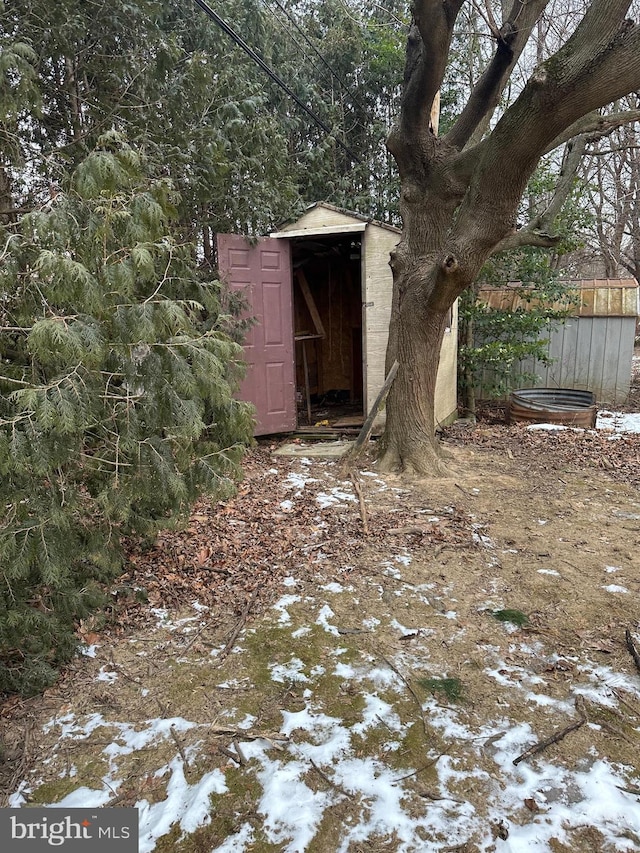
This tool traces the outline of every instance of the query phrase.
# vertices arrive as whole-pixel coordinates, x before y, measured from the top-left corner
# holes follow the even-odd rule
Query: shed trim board
[[[315,236],[321,237],[329,235],[345,233],[363,233],[367,227],[366,223],[359,223],[351,225],[329,226],[306,229],[302,229],[272,232],[270,236],[276,239]]]
[[[359,220],[365,224],[371,224],[394,232],[401,236],[402,230],[396,226],[377,220],[354,211],[331,204],[325,201],[321,202],[315,202],[307,206],[300,216],[292,219],[289,219],[281,223],[280,230],[286,230],[291,224],[292,228],[300,219],[304,218],[313,211],[334,214],[343,218],[347,217],[353,220]]]

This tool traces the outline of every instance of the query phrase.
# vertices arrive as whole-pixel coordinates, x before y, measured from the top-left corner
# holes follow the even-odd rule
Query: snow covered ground
[[[626,413],[607,410],[600,410],[597,415],[596,424],[596,429],[601,431],[610,433],[614,436],[625,433],[640,433],[640,413]],[[577,431],[582,431],[581,429],[568,427],[562,425],[541,423],[529,425],[528,429],[535,430],[558,430],[573,429]]]
[[[452,586],[437,600],[434,583],[405,579],[416,557],[409,549],[400,549],[377,567],[378,574],[393,580],[393,615],[366,607],[347,575],[312,588],[288,577],[267,621],[245,631],[217,686],[238,693],[260,675],[249,656],[264,643],[271,648],[265,668],[271,685],[297,701],[280,709],[278,730],[261,736],[264,725],[257,708],[251,713],[240,702],[214,721],[150,715],[136,722],[94,712],[81,717],[71,711],[52,718],[44,729],[57,737],[57,747],[47,760],[74,789],[49,806],[100,807],[112,801],[126,784],[132,757],[143,759],[151,747],[161,745],[166,759],[149,774],[163,785],[161,794],[136,800],[140,816],[140,853],[150,853],[179,826],[178,839],[207,827],[232,791],[232,778],[240,769],[255,800],[252,820],[237,807],[235,822],[224,840],[209,844],[210,853],[247,853],[266,850],[301,853],[310,849],[344,853],[365,849],[409,853],[466,850],[482,853],[542,853],[581,849],[574,839],[581,828],[597,834],[602,851],[640,851],[640,782],[631,766],[608,758],[592,744],[576,760],[563,760],[559,749],[513,762],[544,736],[580,719],[581,701],[603,712],[620,707],[621,696],[640,709],[640,678],[599,664],[587,652],[562,660],[539,640],[507,622],[479,647],[479,676],[496,691],[495,714],[480,718],[468,704],[443,700],[442,693],[418,690],[408,673],[432,673],[442,680],[456,676],[442,667],[447,654],[435,656],[445,625],[456,640],[469,629],[458,615],[457,589]],[[280,507],[288,512],[304,499],[306,486],[323,478],[322,463],[307,463],[281,484]],[[73,760],[75,747],[94,738],[104,769],[98,784],[72,783],[80,774]],[[196,773],[206,754],[205,744],[214,727],[231,729],[224,748],[240,757],[238,762]],[[188,637],[206,617],[196,603],[192,616],[173,623],[168,613],[156,613],[160,627]],[[350,483],[328,484],[315,498],[321,508],[356,501]],[[95,678],[117,692],[123,673],[106,662]],[[10,806],[20,807],[39,786],[38,778],[30,778],[12,795]],[[476,532],[478,549],[484,549],[487,567],[496,566],[496,542]],[[427,603],[433,608],[433,620],[416,629],[410,615]],[[580,729],[586,743],[603,732],[591,713]],[[640,415],[606,418],[607,426],[640,428]],[[377,648],[383,629],[399,638],[395,651]],[[556,676],[566,666],[575,674],[565,692],[559,690]],[[542,732],[523,717],[522,708],[535,709],[544,723]],[[486,608],[505,605],[487,586]],[[370,471],[367,483],[384,491],[389,486]],[[217,650],[198,666],[215,670]],[[611,595],[628,592],[623,581],[610,587]],[[618,566],[603,566],[603,584]],[[638,728],[634,730],[629,749],[636,749]],[[339,825],[332,836],[327,827],[331,819]],[[171,849],[181,850],[174,834]],[[399,618],[404,611],[410,628]],[[313,556],[321,563],[321,548]]]
[[[602,430],[611,430],[616,433],[640,433],[640,413],[626,413],[604,410],[598,412],[596,428]]]

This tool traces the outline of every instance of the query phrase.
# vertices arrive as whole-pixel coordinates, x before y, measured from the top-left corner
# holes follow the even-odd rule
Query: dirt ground
[[[154,806],[170,800],[169,768],[179,755],[188,788],[219,770],[228,790],[210,794],[210,819],[189,831],[177,820],[140,850],[277,851],[516,850],[583,851],[640,850],[635,824],[606,831],[597,819],[571,817],[582,800],[566,780],[604,761],[619,770],[631,811],[640,809],[640,679],[625,633],[640,648],[640,438],[528,432],[522,428],[488,424],[450,429],[444,439],[452,455],[449,478],[428,482],[378,475],[370,458],[349,478],[337,463],[274,458],[266,445],[251,456],[240,495],[228,504],[197,506],[186,532],[162,535],[150,550],[134,552],[109,624],[81,626],[89,654],[77,658],[58,684],[34,700],[7,700],[0,711],[3,747],[0,778],[5,804],[60,803],[76,790],[103,791],[101,804]],[[306,749],[320,744],[318,731],[293,724],[313,705],[315,714],[340,721],[351,738],[340,754],[375,762],[375,779],[391,771],[403,782],[403,811],[413,820],[414,848],[400,830],[369,823],[374,795],[352,786],[337,753],[323,759]],[[329,802],[305,844],[275,825],[266,796],[266,754],[245,746],[258,743],[281,763],[307,761],[304,784]],[[577,727],[518,766],[555,767],[565,783],[518,794],[523,781],[504,769],[530,746],[558,735],[575,722]],[[505,847],[507,837],[524,839],[533,826],[542,846]],[[142,732],[153,717],[156,735],[132,747],[126,731]],[[374,696],[380,704],[376,720],[365,716]],[[564,822],[552,822],[556,802],[566,811]]]

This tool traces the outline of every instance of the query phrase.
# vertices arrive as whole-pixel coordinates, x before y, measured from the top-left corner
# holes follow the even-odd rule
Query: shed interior
[[[362,319],[361,234],[334,234],[325,236],[296,237],[291,239],[294,305],[294,324],[296,367],[296,391],[300,423],[314,424],[325,420],[331,422],[351,420],[355,426],[363,414],[363,336]]]

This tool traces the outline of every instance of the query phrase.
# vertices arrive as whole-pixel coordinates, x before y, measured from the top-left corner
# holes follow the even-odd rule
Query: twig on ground
[[[395,778],[393,782],[399,782],[414,777],[427,770],[433,767],[438,762],[440,758],[447,754],[448,754],[448,750],[438,754],[436,757],[426,764],[415,770],[402,776]]]
[[[581,718],[545,739],[533,745],[514,760],[512,764],[517,765],[524,760],[538,754],[551,745],[559,742],[570,733],[578,729],[587,722],[586,717]]]
[[[234,738],[232,742],[235,750],[239,759],[240,766],[246,766],[247,760],[241,748],[237,738]]]
[[[325,545],[330,544],[330,540],[324,540],[323,542],[317,543],[300,547],[299,550],[306,551],[312,550],[323,547]]]
[[[309,759],[311,766],[326,783],[332,788],[350,799],[354,799],[354,795],[345,790],[342,786],[332,781],[316,763],[311,759]]]
[[[369,533],[367,511],[363,494],[362,487],[356,475],[351,471],[350,477],[359,500],[360,511],[363,527],[363,531],[366,537]]]
[[[419,710],[423,728],[424,734],[428,736],[427,725],[421,699],[420,698],[408,680],[386,656],[380,653],[379,654],[382,659],[396,674],[402,681],[414,700]]]
[[[242,764],[239,753],[230,750],[222,746],[218,746],[218,752],[228,758],[232,760],[241,767]]]
[[[189,768],[189,762],[187,758],[182,744],[178,736],[174,725],[171,725],[169,728],[170,733],[177,747],[185,768]]]
[[[455,487],[457,488],[469,497],[475,497],[475,496],[460,485],[458,483],[454,483]]]
[[[225,646],[218,657],[218,661],[222,660],[230,653],[234,646],[238,636],[246,624],[249,613],[256,601],[259,593],[263,586],[263,583],[258,583],[243,610],[239,620],[232,632]]]
[[[238,729],[230,727],[212,725],[209,730],[215,735],[223,735],[230,736],[233,742],[237,740],[247,741],[260,740],[265,740],[278,749],[282,749],[278,741],[289,742],[289,736],[280,733]]]
[[[171,715],[168,708],[158,697],[154,697],[157,704],[164,718],[168,719]]]
[[[611,690],[618,699],[621,704],[625,705],[634,716],[639,716],[640,712],[638,708],[631,705],[627,698],[623,695],[621,690],[612,686]]]
[[[207,628],[211,625],[211,620],[207,620],[194,635],[183,649],[181,649],[181,653],[183,654],[190,650],[192,647],[202,635]]]
[[[626,646],[631,655],[638,670],[640,673],[640,654],[637,649],[633,641],[630,630],[626,628],[625,634]]]
[[[136,775],[132,774],[120,785],[121,789],[121,793],[115,794],[104,806],[110,808],[116,806],[125,801],[131,800],[133,802],[137,802],[139,798],[140,789],[136,787],[133,789],[127,787],[129,783],[135,779],[140,778]]]

